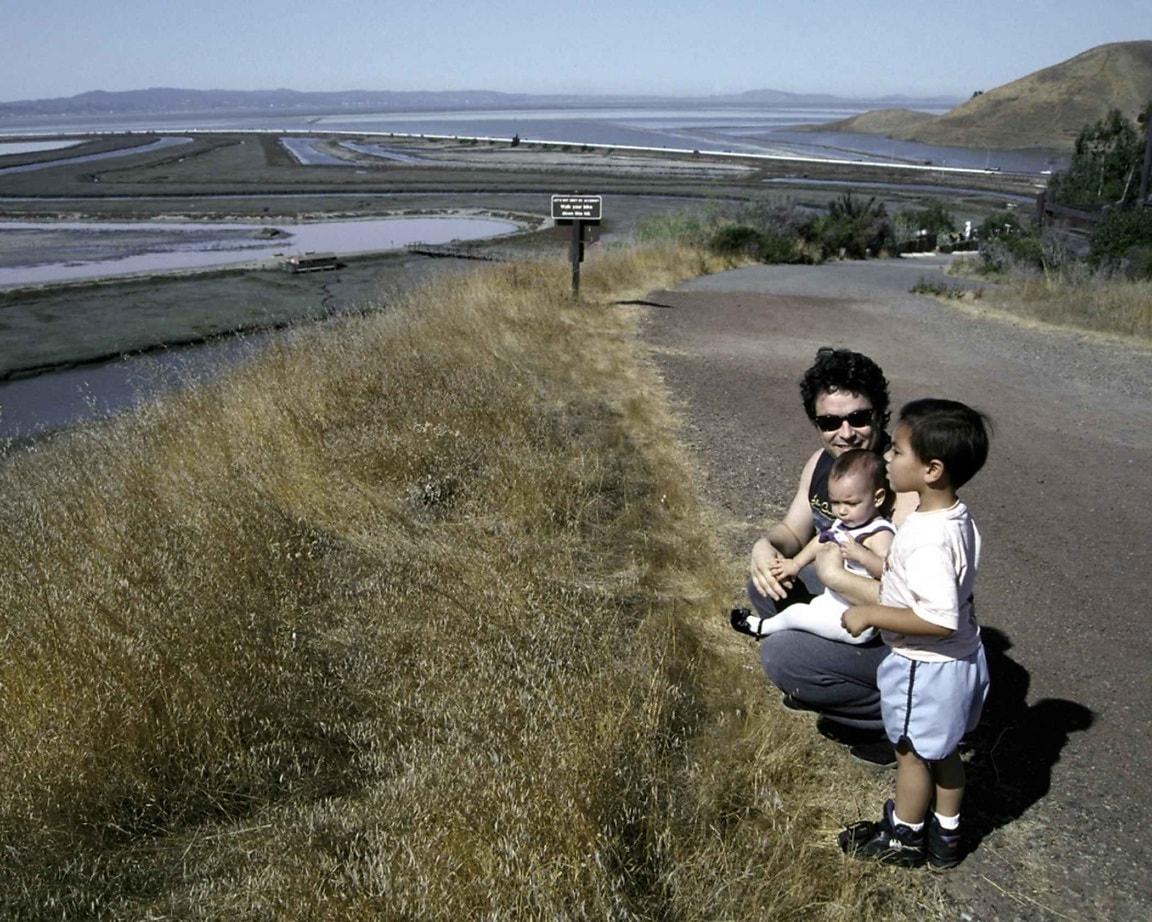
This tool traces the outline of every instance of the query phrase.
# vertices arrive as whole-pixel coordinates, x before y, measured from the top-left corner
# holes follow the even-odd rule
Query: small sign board
[[[557,221],[600,221],[602,216],[602,195],[576,195],[552,195],[551,200],[551,217]]]

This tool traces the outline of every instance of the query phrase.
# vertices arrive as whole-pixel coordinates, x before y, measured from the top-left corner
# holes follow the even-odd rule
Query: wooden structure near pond
[[[283,263],[286,270],[293,273],[333,270],[339,268],[339,259],[335,253],[327,252],[309,252],[302,254],[297,254],[287,257]]]

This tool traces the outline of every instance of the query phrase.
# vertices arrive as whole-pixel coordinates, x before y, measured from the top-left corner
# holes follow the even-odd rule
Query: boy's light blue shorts
[[[920,758],[930,761],[944,759],[956,749],[962,737],[977,727],[989,687],[989,676],[983,646],[966,658],[942,662],[915,661],[891,651],[878,667],[877,680],[881,695],[881,706],[886,735],[895,746],[904,738]]]

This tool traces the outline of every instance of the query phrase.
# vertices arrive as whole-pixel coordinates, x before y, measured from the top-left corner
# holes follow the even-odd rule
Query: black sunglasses
[[[870,408],[853,411],[845,416],[829,415],[817,415],[814,419],[815,424],[821,431],[832,432],[840,429],[845,421],[853,428],[866,428],[874,425],[874,410]]]

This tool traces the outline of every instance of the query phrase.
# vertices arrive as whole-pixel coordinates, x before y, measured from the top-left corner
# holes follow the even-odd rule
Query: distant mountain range
[[[1081,130],[1116,108],[1133,120],[1152,100],[1152,40],[1105,44],[1004,85],[974,94],[971,98],[890,96],[873,99],[856,99],[824,94],[801,94],[765,89],[736,94],[695,97],[624,95],[521,94],[479,90],[433,92],[351,91],[332,92],[199,90],[159,88],[120,92],[91,91],[73,97],[0,103],[0,121],[16,118],[250,113],[296,115],[360,112],[421,111],[480,109],[730,106],[856,107],[869,109],[863,115],[807,129],[865,133],[934,145],[976,148],[1069,150]],[[924,110],[950,110],[940,116]]]
[[[286,89],[247,91],[154,88],[119,92],[93,91],[69,97],[0,103],[0,119],[43,116],[73,116],[219,113],[308,114],[312,113],[458,110],[471,109],[570,108],[642,106],[651,107],[698,105],[751,106],[837,106],[950,108],[962,100],[956,97],[920,97],[890,96],[872,99],[851,99],[824,94],[797,94],[768,89],[750,91],[738,94],[700,97],[677,97],[629,95],[520,94],[480,90],[429,92],[401,92],[356,90],[332,92],[303,92]]]
[[[1099,45],[1070,59],[975,96],[940,117],[914,111],[909,107],[871,111],[843,121],[819,126],[819,130],[866,133],[934,145],[976,148],[1070,150],[1081,130],[1106,116],[1114,108],[1133,121],[1152,101],[1152,40]]]

